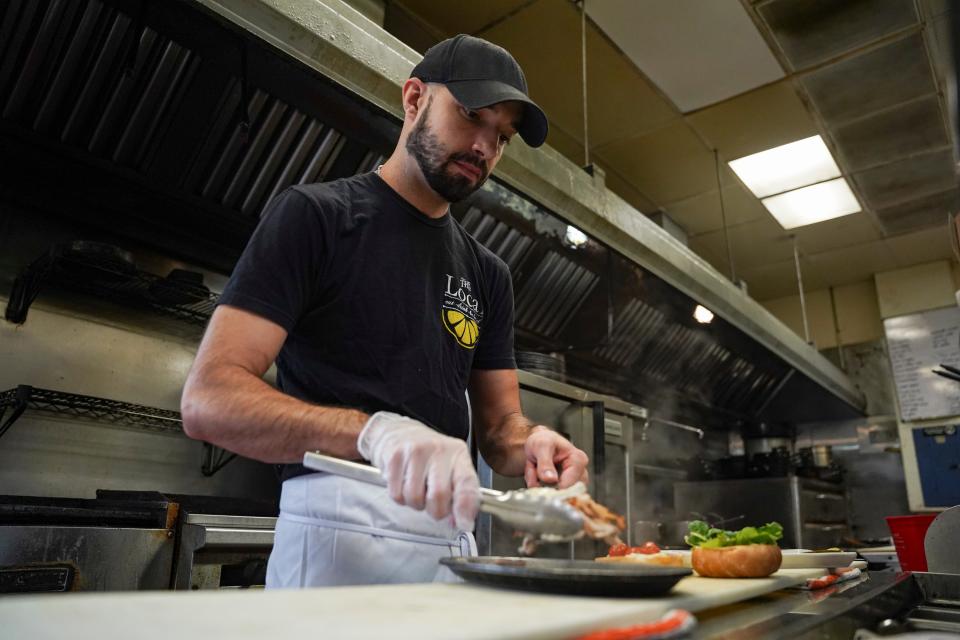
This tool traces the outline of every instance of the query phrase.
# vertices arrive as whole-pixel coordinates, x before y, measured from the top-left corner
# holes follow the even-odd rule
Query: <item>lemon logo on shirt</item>
[[[448,274],[446,278],[446,287],[444,293],[441,311],[441,317],[443,325],[461,347],[472,350],[478,343],[483,313],[478,299],[473,295],[471,282],[464,278],[456,278]]]
[[[476,322],[461,312],[451,309],[443,309],[442,316],[444,325],[454,336],[460,345],[471,350],[475,345],[479,336],[479,328]]]

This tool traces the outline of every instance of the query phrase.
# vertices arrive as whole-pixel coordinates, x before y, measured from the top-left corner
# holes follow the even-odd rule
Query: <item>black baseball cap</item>
[[[519,135],[530,147],[539,147],[546,139],[548,128],[547,119],[542,109],[529,98],[527,84],[522,70],[511,54],[501,47],[482,39],[461,34],[436,44],[427,51],[422,60],[414,68],[410,75],[425,82],[444,84],[461,104],[471,109],[478,109],[509,100],[517,101],[523,104],[523,114],[517,128]]]

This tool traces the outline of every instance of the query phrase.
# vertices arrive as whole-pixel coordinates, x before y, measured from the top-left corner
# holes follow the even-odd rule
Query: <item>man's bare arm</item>
[[[502,475],[513,476],[523,475],[528,486],[537,486],[542,483],[557,484],[562,488],[586,478],[587,456],[563,437],[544,426],[535,424],[523,416],[520,403],[518,378],[515,369],[473,370],[469,387],[474,418],[474,431],[480,452],[493,469]]]
[[[261,379],[275,359],[287,336],[286,331],[271,321],[234,307],[220,306],[214,312],[185,385],[181,402],[184,432],[190,437],[206,441],[249,458],[271,463],[300,462],[305,451],[316,450],[345,459],[359,459],[355,442],[368,417],[361,411],[312,405],[279,392]]]
[[[519,388],[516,372],[512,370],[474,370],[471,375],[469,388],[474,419],[474,432],[478,447],[485,460],[494,470],[503,475],[516,476],[523,474],[526,458],[523,449],[525,443],[535,425],[522,414],[519,395]]]

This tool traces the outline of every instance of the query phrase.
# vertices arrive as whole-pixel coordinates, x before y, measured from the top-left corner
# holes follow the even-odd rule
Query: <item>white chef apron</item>
[[[276,525],[274,546],[268,562],[266,588],[298,588],[320,586],[460,581],[447,567],[439,564],[439,558],[477,555],[476,541],[471,533],[457,530],[448,520],[437,521],[424,511],[420,511],[395,503],[384,488],[333,475],[313,473],[292,478],[283,483],[279,517]]]

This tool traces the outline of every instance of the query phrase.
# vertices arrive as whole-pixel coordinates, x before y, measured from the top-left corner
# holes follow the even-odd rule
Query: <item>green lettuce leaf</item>
[[[783,534],[782,526],[775,521],[759,527],[748,526],[738,531],[729,531],[711,527],[703,521],[692,521],[688,527],[689,532],[684,541],[692,547],[717,548],[737,545],[756,544],[776,544]]]

